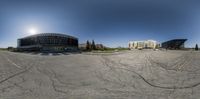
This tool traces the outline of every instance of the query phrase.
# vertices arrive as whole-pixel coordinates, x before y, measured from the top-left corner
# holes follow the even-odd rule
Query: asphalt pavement
[[[170,51],[136,50],[131,51],[126,51],[118,53],[107,54],[77,53],[19,53],[4,51],[0,51],[0,99],[199,99],[200,95],[200,52],[192,51]]]

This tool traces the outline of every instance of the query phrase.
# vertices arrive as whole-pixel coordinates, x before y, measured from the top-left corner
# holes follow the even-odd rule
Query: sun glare
[[[37,33],[36,29],[31,29],[30,28],[29,33],[33,35],[33,34],[37,34]]]

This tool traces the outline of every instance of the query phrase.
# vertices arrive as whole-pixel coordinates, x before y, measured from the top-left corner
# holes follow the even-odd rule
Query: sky
[[[200,44],[200,1],[198,0],[0,0],[0,47],[17,46],[17,39],[30,35],[30,29],[35,29],[39,33],[63,33],[74,36],[79,38],[79,43],[84,43],[88,40],[95,40],[96,43],[101,43],[109,47],[127,47],[129,41],[140,40],[147,40],[152,39],[157,41],[161,43],[168,40],[179,38],[184,38],[188,39],[185,46],[188,47],[194,47],[196,43]]]

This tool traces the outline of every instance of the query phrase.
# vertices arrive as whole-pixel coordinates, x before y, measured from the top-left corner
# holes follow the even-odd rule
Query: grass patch
[[[111,53],[123,51],[130,50],[127,48],[107,48],[105,49],[97,50],[93,50],[90,52],[97,53]]]
[[[7,51],[7,48],[0,48],[0,51]]]

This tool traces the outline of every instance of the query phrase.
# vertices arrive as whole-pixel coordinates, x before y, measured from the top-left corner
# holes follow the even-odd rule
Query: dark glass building
[[[20,50],[25,51],[45,51],[52,52],[69,51],[76,51],[78,48],[78,38],[71,36],[63,34],[53,33],[42,33],[40,34],[32,35],[30,36],[18,39],[18,47],[16,47]]]
[[[162,43],[162,48],[171,49],[183,49],[184,48],[184,44],[187,39],[172,39],[174,40],[167,41]]]

